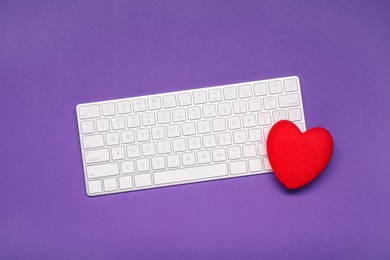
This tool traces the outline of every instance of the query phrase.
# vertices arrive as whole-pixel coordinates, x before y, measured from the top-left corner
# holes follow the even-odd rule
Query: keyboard
[[[174,185],[260,174],[273,172],[267,157],[266,146],[267,135],[273,124],[280,120],[285,119],[292,121],[304,132],[306,128],[299,81],[298,76],[272,79],[166,93],[81,104],[76,107],[86,190],[87,196],[93,196],[141,190]]]

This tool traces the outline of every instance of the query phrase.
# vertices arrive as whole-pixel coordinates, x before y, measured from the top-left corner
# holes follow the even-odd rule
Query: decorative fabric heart
[[[267,141],[267,151],[269,160],[272,168],[276,176],[284,186],[290,189],[297,189],[309,183],[317,177],[325,168],[331,157],[333,149],[333,139],[330,133],[325,128],[312,128],[303,133],[299,129],[294,123],[286,120],[281,120],[272,127],[269,133]]]

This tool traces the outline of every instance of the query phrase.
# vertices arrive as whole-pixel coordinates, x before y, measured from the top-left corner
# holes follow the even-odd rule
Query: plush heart
[[[269,133],[267,141],[267,151],[269,160],[272,168],[276,176],[281,182],[285,186],[290,189],[297,189],[309,183],[317,177],[324,169],[328,163],[331,157],[333,149],[333,139],[330,133],[325,128],[313,128],[303,133],[299,129],[294,123],[286,120],[281,120],[272,127]]]

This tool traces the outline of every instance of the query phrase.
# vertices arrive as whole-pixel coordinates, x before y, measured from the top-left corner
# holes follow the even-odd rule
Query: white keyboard
[[[266,141],[268,133],[273,124],[282,119],[287,119],[293,122],[304,132],[305,125],[299,80],[296,76],[182,91],[77,105],[77,115],[87,195],[92,196],[154,188],[180,184],[266,173],[272,171],[266,153]]]

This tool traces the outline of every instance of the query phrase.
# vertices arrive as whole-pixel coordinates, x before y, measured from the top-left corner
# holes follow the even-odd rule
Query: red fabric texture
[[[299,129],[294,123],[286,120],[281,120],[272,127],[269,133],[267,141],[267,151],[269,160],[272,168],[276,176],[284,186],[290,189],[297,189],[309,183],[317,177],[325,168],[331,157],[333,149],[333,139],[331,135],[326,129],[318,127],[310,129],[303,133]]]

